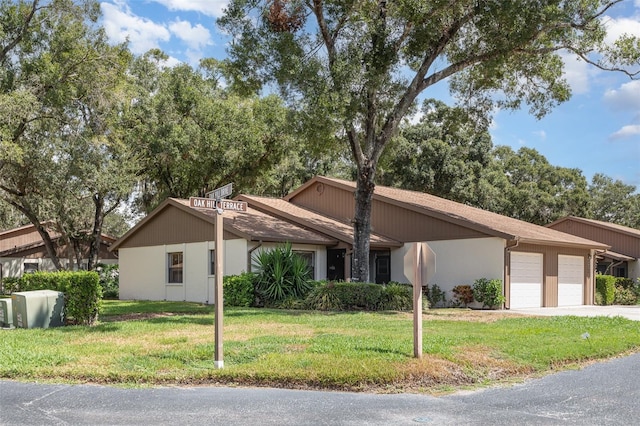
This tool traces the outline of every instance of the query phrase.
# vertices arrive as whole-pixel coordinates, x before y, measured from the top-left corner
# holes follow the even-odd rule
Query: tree
[[[562,77],[562,62],[557,52],[568,51],[603,69],[615,69],[639,64],[640,42],[628,36],[612,47],[604,46],[603,14],[621,0],[515,1],[492,0],[480,2],[476,0],[439,1],[411,0],[388,1],[314,0],[232,0],[219,24],[234,38],[229,49],[228,75],[236,88],[256,92],[266,84],[276,84],[291,103],[311,117],[317,135],[333,134],[347,143],[357,168],[354,223],[354,253],[352,259],[352,278],[357,281],[368,281],[370,220],[375,178],[380,157],[418,96],[434,85],[449,78],[452,91],[478,119],[486,119],[493,107],[518,108],[524,103],[530,105],[532,113],[539,117],[570,96],[568,84]],[[601,56],[590,56],[597,51]]]
[[[598,220],[615,223],[622,225],[640,229],[640,195],[637,191],[637,188],[632,185],[627,185],[619,180],[614,180],[610,177],[600,174],[595,174],[589,186],[588,191],[590,198],[590,211],[588,217]]]
[[[0,133],[3,147],[8,147],[11,153],[0,156],[0,197],[27,218],[37,229],[44,242],[48,255],[57,269],[65,269],[59,257],[67,254],[72,265],[87,257],[91,269],[96,263],[105,216],[114,212],[132,189],[132,157],[116,127],[122,107],[129,102],[125,73],[131,56],[124,46],[110,46],[102,29],[98,28],[99,4],[94,1],[75,2],[70,0],[34,1],[2,1],[0,5],[0,109],[8,113],[0,116]],[[63,243],[71,250],[61,255],[57,249]],[[58,234],[60,242],[54,241]]]

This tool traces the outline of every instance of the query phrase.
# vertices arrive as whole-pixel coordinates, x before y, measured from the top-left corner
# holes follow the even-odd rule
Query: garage
[[[558,255],[558,306],[574,306],[583,305],[584,297],[584,258],[580,256],[562,255]]]
[[[543,255],[539,253],[512,252],[510,259],[510,305],[510,309],[531,308],[542,307],[543,269]]]

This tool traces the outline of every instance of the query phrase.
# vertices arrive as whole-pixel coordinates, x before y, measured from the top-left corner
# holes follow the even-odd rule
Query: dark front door
[[[391,280],[390,267],[390,256],[386,255],[376,255],[375,262],[375,282],[379,284],[385,284]]]
[[[345,270],[344,270],[346,250],[344,249],[327,249],[327,280],[333,281],[344,280],[345,276]]]

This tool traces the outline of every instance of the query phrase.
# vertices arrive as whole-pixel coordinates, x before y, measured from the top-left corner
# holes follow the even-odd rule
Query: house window
[[[25,262],[23,265],[23,270],[25,274],[29,273],[33,273],[38,271],[39,270],[39,266],[38,263],[32,262]]]
[[[215,250],[209,250],[209,275],[215,275]]]
[[[294,253],[305,260],[309,268],[310,272],[310,277],[311,279],[315,279],[315,252],[311,251],[294,251]]]
[[[168,283],[183,283],[183,252],[176,252],[174,253],[168,253]]]

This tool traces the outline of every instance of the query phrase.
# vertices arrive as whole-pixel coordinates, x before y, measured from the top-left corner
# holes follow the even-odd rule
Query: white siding
[[[509,307],[512,309],[542,307],[543,265],[543,255],[540,253],[511,252],[510,291],[510,296]]]
[[[558,255],[558,306],[575,306],[584,304],[584,280],[585,260],[583,256]]]
[[[639,279],[640,277],[640,260],[636,260],[632,261],[628,261],[628,277],[634,281]]]
[[[156,300],[164,300],[166,297],[165,291],[166,275],[166,250],[165,246],[155,246],[151,247],[121,248],[119,250],[119,299]]]
[[[503,280],[504,274],[504,240],[499,238],[479,238],[477,239],[469,239],[438,241],[431,241],[427,242],[436,255],[436,271],[428,284],[430,285],[437,284],[442,290],[447,292],[447,300],[451,300],[453,288],[458,285],[472,285],[477,278],[499,279]],[[410,284],[413,276],[412,265],[405,265],[404,258],[411,245],[406,243],[404,246],[391,252],[391,280]]]

